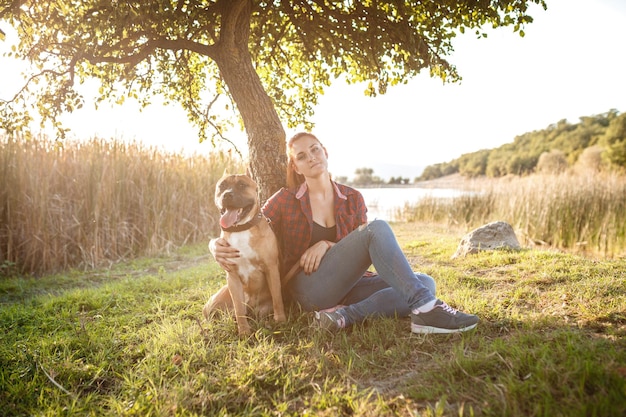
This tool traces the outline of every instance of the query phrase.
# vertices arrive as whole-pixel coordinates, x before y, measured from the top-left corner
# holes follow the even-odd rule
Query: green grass
[[[208,296],[225,282],[223,273],[206,253],[206,245],[186,247],[169,257],[141,259],[94,271],[76,271],[34,279],[14,278],[0,281],[0,415],[49,416],[99,415],[114,416],[274,415],[441,416],[617,416],[626,414],[626,259],[595,260],[561,252],[533,250],[489,252],[451,260],[462,232],[416,224],[393,224],[414,268],[437,277],[439,296],[452,305],[480,315],[482,320],[475,332],[459,335],[411,335],[408,319],[371,320],[335,335],[309,327],[309,317],[292,308],[288,323],[254,322],[255,334],[243,340],[237,336],[234,319],[225,316],[208,323],[202,319],[201,309]]]

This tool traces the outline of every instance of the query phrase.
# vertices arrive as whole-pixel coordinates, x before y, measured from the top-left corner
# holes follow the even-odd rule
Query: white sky
[[[463,154],[512,142],[516,135],[544,128],[564,118],[576,123],[579,117],[603,113],[611,109],[626,112],[626,0],[548,0],[548,11],[537,7],[530,9],[535,21],[524,29],[527,36],[521,38],[508,27],[490,31],[488,39],[476,39],[472,32],[457,38],[454,43],[456,51],[449,60],[457,67],[463,79],[459,84],[444,84],[423,74],[406,85],[390,87],[386,95],[370,99],[363,95],[364,86],[333,85],[321,99],[313,120],[316,124],[314,131],[330,152],[330,168],[333,174],[351,176],[358,167],[370,167],[381,177],[401,175],[413,178],[427,165],[449,161]],[[121,108],[100,108],[96,113],[90,105],[67,118],[67,124],[77,138],[98,137],[137,140],[171,150],[210,152],[211,143],[198,144],[196,133],[181,109],[156,105],[141,111],[130,101]],[[15,74],[7,74],[6,60],[0,59],[0,97],[8,98],[16,85]],[[239,143],[244,144],[243,134],[234,133]],[[0,43],[0,52],[5,51],[9,42]],[[392,169],[387,165],[402,165]],[[288,137],[296,131],[287,131]]]

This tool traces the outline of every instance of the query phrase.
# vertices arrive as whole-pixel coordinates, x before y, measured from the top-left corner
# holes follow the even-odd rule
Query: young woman
[[[478,316],[463,313],[435,298],[435,282],[430,276],[413,272],[389,225],[380,219],[367,223],[366,208],[362,195],[357,190],[332,181],[328,169],[328,152],[314,134],[303,132],[295,135],[288,141],[288,185],[269,198],[263,208],[263,213],[270,221],[282,244],[282,273],[287,275],[286,294],[306,311],[313,311],[320,326],[336,331],[372,316],[405,317],[411,315],[411,331],[415,333],[453,333],[473,329],[479,321]],[[214,239],[209,246],[217,262],[227,271],[231,263],[230,259],[238,256],[238,251],[222,239]],[[367,271],[372,264],[376,269],[375,275]]]

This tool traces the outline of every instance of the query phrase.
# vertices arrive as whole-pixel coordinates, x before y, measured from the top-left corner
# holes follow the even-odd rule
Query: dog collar
[[[259,223],[263,218],[263,216],[261,212],[259,212],[258,215],[248,222],[240,225],[237,225],[226,228],[222,228],[223,231],[228,232],[239,232],[247,230],[253,227]]]

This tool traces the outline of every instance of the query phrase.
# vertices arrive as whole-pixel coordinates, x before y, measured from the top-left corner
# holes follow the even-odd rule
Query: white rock
[[[455,253],[451,258],[463,257],[469,254],[476,253],[482,250],[504,249],[519,250],[521,247],[513,229],[509,224],[503,221],[497,221],[482,226],[472,231],[463,237]]]

